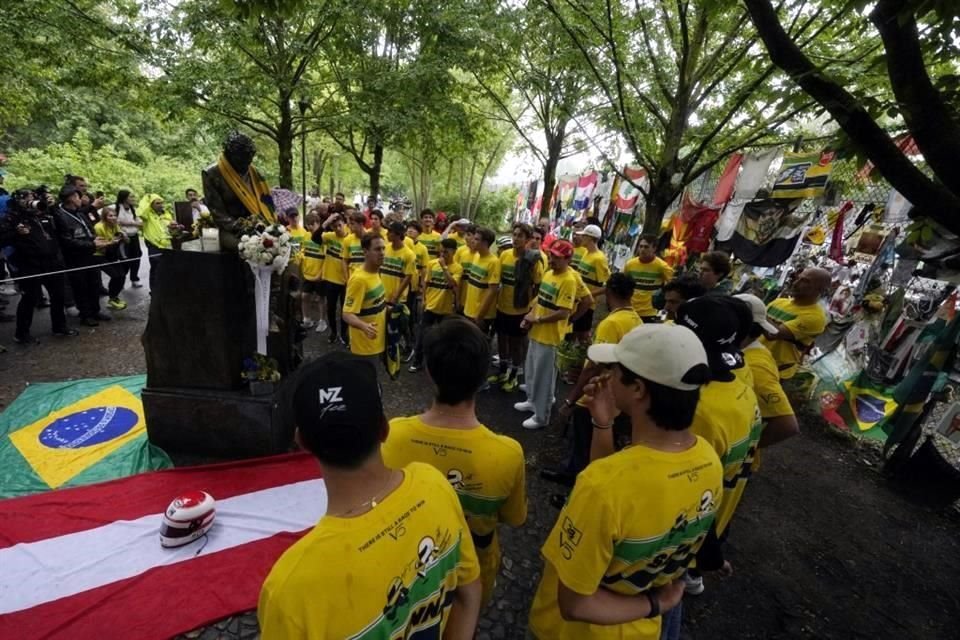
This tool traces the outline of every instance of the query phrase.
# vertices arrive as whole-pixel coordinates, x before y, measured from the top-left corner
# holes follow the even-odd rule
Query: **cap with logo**
[[[502,250],[508,248],[512,248],[513,243],[512,241],[512,237],[508,235],[499,237],[496,242],[498,249]]]
[[[345,428],[353,432],[358,424],[379,423],[383,418],[382,399],[375,366],[371,361],[344,352],[331,352],[304,366],[298,376],[292,402],[294,417],[298,428],[302,431],[318,429]]]
[[[700,340],[692,331],[682,326],[662,324],[644,324],[627,333],[618,344],[602,344],[590,346],[588,350],[588,358],[595,363],[618,363],[635,374],[647,380],[678,390],[694,390],[711,380],[707,354]]]
[[[760,298],[751,294],[739,294],[733,297],[741,300],[747,304],[751,311],[753,323],[759,325],[762,329],[768,333],[776,333],[777,329],[767,318],[767,313],[766,306]]]
[[[575,232],[575,235],[583,235],[598,239],[602,238],[602,231],[599,226],[591,224],[587,225],[581,230]]]
[[[572,244],[564,240],[555,240],[550,246],[548,250],[550,254],[554,255],[561,258],[571,258],[574,252],[574,248]]]
[[[733,305],[723,296],[704,296],[692,299],[680,305],[677,311],[676,323],[693,331],[700,339],[706,352],[711,370],[715,375],[728,373],[743,366],[744,362],[739,343],[741,328],[741,322]]]

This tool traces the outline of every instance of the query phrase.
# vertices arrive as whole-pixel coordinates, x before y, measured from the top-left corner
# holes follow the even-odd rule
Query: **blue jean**
[[[661,629],[660,640],[680,640],[682,617],[682,600],[676,607],[664,613],[661,617]]]

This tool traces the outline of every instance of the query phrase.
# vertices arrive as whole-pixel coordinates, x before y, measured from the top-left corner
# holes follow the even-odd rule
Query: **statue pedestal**
[[[147,385],[142,394],[149,441],[173,454],[181,453],[199,457],[236,458],[259,456],[287,451],[292,441],[292,424],[281,416],[273,395],[251,396],[242,377],[242,362],[256,351],[256,329],[252,272],[236,253],[209,253],[182,251],[164,251],[157,270],[147,326],[142,339],[147,363]],[[282,375],[295,369],[300,358],[295,329],[295,301],[290,294],[290,276],[283,273],[275,307],[277,331],[268,335],[268,355],[277,359]]]

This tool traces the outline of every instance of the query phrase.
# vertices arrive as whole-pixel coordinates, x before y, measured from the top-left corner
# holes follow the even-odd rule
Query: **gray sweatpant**
[[[550,415],[554,399],[556,380],[555,364],[556,360],[556,347],[543,344],[531,339],[529,344],[524,371],[524,380],[526,385],[528,401],[534,405],[536,419],[543,424],[549,423]]]

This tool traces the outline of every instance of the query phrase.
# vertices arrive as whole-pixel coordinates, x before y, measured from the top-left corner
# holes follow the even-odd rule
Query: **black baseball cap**
[[[371,361],[343,352],[331,352],[302,366],[298,376],[292,402],[294,417],[298,428],[304,432],[332,432],[340,430],[361,438],[366,426],[375,426],[378,433],[383,419],[382,397],[375,366]]]
[[[681,304],[677,311],[676,323],[692,330],[700,339],[707,354],[708,363],[713,374],[722,375],[744,366],[743,356],[739,346],[742,334],[740,316],[733,304],[722,299],[726,296],[701,296]]]

